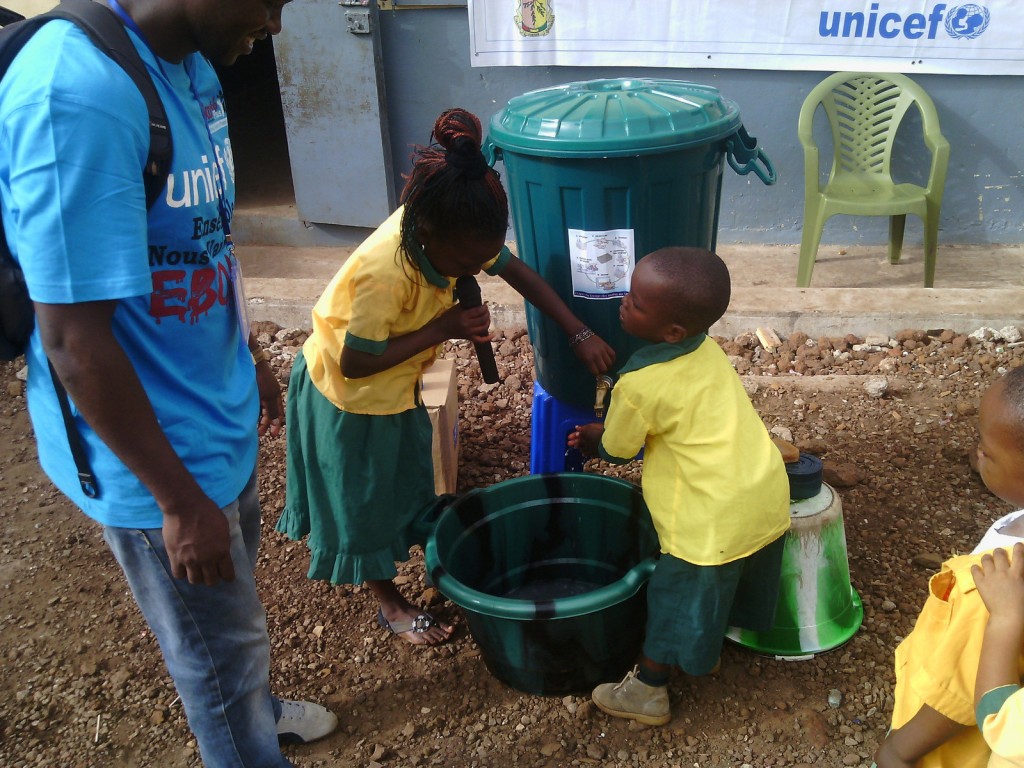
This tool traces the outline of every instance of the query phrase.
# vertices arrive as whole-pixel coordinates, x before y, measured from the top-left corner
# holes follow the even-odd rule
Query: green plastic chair
[[[907,213],[919,216],[924,226],[925,287],[933,286],[940,209],[949,159],[949,143],[941,134],[936,110],[931,99],[917,83],[901,74],[839,72],[825,79],[808,94],[799,113],[798,135],[803,148],[805,164],[805,207],[797,281],[798,288],[809,286],[817,252],[825,223],[832,215],[889,216],[889,262],[896,265],[900,259]],[[909,183],[894,183],[890,170],[892,150],[898,127],[912,105],[916,105],[921,115],[924,143],[932,154],[927,187]],[[820,182],[819,152],[813,137],[814,116],[819,106],[823,107],[831,129],[834,153],[830,174],[823,188]]]

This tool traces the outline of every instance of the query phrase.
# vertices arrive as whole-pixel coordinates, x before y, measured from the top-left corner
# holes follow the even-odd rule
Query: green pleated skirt
[[[307,577],[337,584],[360,584],[368,580],[392,579],[397,573],[395,562],[408,560],[410,546],[422,543],[412,524],[436,503],[431,452],[432,429],[426,409],[421,405],[396,415],[370,415],[346,413],[325,398],[310,380],[303,355],[297,357],[291,374],[286,407],[287,463],[286,504],[275,530],[295,540],[305,538],[312,557]]]

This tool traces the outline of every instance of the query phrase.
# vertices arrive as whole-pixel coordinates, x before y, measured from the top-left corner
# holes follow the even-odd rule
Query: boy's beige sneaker
[[[634,720],[649,725],[663,725],[669,722],[671,718],[667,686],[649,686],[637,678],[638,667],[634,667],[621,682],[614,684],[610,683],[597,686],[592,693],[592,699],[596,706],[609,715]]]

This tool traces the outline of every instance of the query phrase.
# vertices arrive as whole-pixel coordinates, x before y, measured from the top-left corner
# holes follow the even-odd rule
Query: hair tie
[[[454,169],[469,180],[478,180],[484,178],[491,168],[482,152],[472,145],[464,146],[457,149],[453,148],[445,151],[445,158],[446,164]]]

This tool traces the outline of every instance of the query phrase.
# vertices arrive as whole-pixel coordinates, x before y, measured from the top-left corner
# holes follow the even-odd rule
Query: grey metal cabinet
[[[360,227],[376,227],[395,209],[396,201],[384,87],[376,4],[370,0],[304,0],[286,5],[283,29],[274,42],[298,217],[309,222]]]

